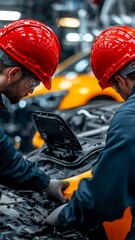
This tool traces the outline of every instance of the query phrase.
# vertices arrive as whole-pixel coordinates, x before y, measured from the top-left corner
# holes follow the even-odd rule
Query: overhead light
[[[86,33],[85,35],[84,33],[83,40],[87,42],[92,42],[94,40],[94,36],[92,34],[88,33]]]
[[[82,40],[82,35],[77,33],[68,33],[65,37],[67,41],[72,42],[81,42]]]
[[[13,21],[17,20],[21,18],[21,13],[17,11],[0,11],[0,20],[5,21]]]
[[[57,19],[57,23],[58,27],[62,26],[62,27],[77,28],[80,26],[80,22],[79,19],[75,18],[67,17],[62,17],[64,18]]]

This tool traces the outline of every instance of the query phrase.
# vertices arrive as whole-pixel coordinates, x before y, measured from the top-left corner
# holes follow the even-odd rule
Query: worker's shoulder
[[[131,111],[135,112],[135,94],[133,95],[131,95],[128,99],[128,100],[122,103],[117,112],[117,113],[120,112],[127,111]]]

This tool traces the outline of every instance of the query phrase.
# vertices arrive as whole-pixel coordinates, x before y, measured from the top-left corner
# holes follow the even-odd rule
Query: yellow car
[[[7,111],[1,116],[0,121],[1,124],[5,130],[5,132],[13,138],[13,142],[15,143],[15,147],[26,153],[31,151],[34,147],[40,147],[42,144],[42,139],[34,136],[34,140],[36,137],[35,143],[32,144],[32,139],[35,132],[31,118],[31,114],[36,110],[46,111],[65,110],[74,109],[78,107],[86,105],[96,99],[113,99],[119,102],[123,101],[119,95],[111,88],[109,88],[104,91],[101,90],[98,84],[96,79],[92,73],[89,64],[89,51],[85,51],[77,54],[60,63],[58,67],[54,77],[52,81],[52,88],[50,92],[41,84],[35,89],[33,93],[26,97],[22,99],[19,103],[15,105],[11,105],[9,108],[11,111],[7,113]],[[27,145],[25,144],[27,140]]]
[[[50,92],[41,83],[35,90],[32,95],[29,95],[29,98],[40,98],[41,104],[45,111],[51,110],[60,109],[58,110],[73,108],[85,105],[94,99],[101,98],[106,98],[113,99],[120,102],[123,101],[119,94],[115,92],[112,88],[108,88],[102,91],[97,81],[90,68],[89,59],[89,52],[88,51],[76,54],[74,56],[70,57],[61,63],[59,65],[52,81],[52,87]]]
[[[36,102],[36,104],[40,105],[42,110],[49,111],[53,111],[57,109],[60,110],[64,110],[76,108],[85,105],[94,100],[101,99],[112,99],[119,102],[123,101],[119,94],[110,87],[102,91],[99,85],[97,80],[93,74],[90,68],[89,59],[90,59],[88,50],[74,55],[70,57],[61,63],[58,67],[55,75],[52,81],[52,88],[49,92],[41,83],[39,87],[38,86],[30,97],[32,99],[33,97],[33,103]],[[42,146],[43,142],[38,132],[37,131],[32,140],[33,146],[37,148]]]

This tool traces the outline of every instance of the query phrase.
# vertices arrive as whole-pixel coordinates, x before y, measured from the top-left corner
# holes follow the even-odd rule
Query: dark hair
[[[27,76],[25,75],[30,75],[34,77],[35,79],[37,78],[30,70],[26,68],[22,65],[13,59],[1,49],[0,50],[0,73],[2,73],[6,67],[15,66],[17,66],[21,68],[23,77]]]
[[[6,67],[4,63],[3,65],[3,63],[0,59],[0,74],[3,73],[3,72]]]
[[[133,73],[127,74],[127,77],[130,79],[128,80],[135,81],[135,72],[131,72]]]

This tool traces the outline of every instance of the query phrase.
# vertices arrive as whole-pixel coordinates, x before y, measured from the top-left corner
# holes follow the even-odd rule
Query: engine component
[[[29,239],[38,240],[51,240],[55,239],[62,240],[99,240],[97,239],[107,240],[107,236],[103,225],[98,226],[97,228],[86,231],[83,229],[72,229],[60,227],[42,226],[41,224],[45,217],[60,204],[53,199],[48,199],[45,193],[35,193],[31,191],[15,191],[2,186],[1,187],[2,190],[0,204],[0,240],[25,240]],[[104,145],[104,139],[77,138],[70,128],[62,118],[55,114],[42,112],[35,112],[33,115],[34,121],[37,127],[45,141],[45,143],[42,148],[32,152],[27,157],[27,161],[36,161],[38,166],[53,178],[63,179],[75,176],[82,176],[81,173],[84,173],[91,169],[97,160],[97,157]]]

